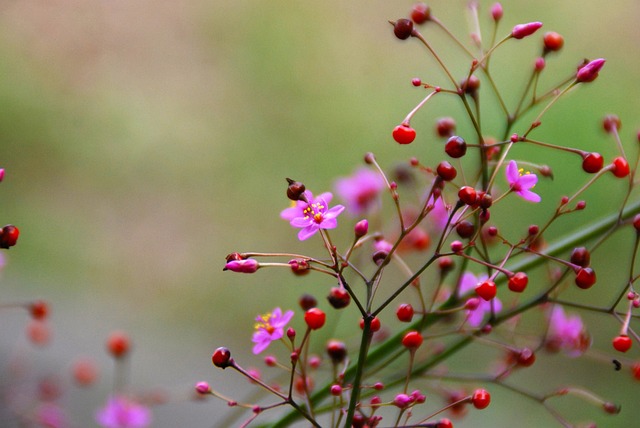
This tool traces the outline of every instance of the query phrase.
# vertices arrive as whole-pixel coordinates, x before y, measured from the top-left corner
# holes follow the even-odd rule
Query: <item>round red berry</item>
[[[457,176],[457,172],[455,168],[450,163],[446,161],[442,161],[437,167],[437,173],[440,178],[445,181],[451,181]]]
[[[618,116],[611,114],[613,115],[608,115],[604,117],[603,122],[603,127],[606,132],[610,133],[621,128],[621,122]]]
[[[590,173],[596,173],[601,170],[604,164],[603,156],[595,152],[590,152],[592,153],[587,153],[583,155],[583,160],[582,167],[585,172]]]
[[[423,338],[421,334],[417,331],[408,331],[402,339],[402,345],[409,349],[416,349],[420,347],[423,342]]]
[[[396,310],[396,314],[398,319],[403,322],[410,322],[412,319],[414,314],[414,310],[411,304],[405,303],[399,305],[398,309]]]
[[[301,308],[306,311],[317,306],[317,299],[313,296],[309,294],[303,294],[299,299],[298,303]]]
[[[448,139],[445,145],[445,151],[450,157],[455,158],[459,158],[463,157],[466,153],[467,147],[465,140],[461,137],[457,136],[453,136]]]
[[[399,39],[404,40],[410,37],[413,31],[413,23],[411,20],[402,18],[403,19],[398,19],[394,25],[394,32],[395,36]]]
[[[351,298],[349,294],[346,289],[339,287],[333,287],[330,292],[327,298],[332,307],[336,309],[341,309],[346,307],[349,305]]]
[[[458,196],[460,200],[464,203],[468,205],[475,205],[477,198],[477,194],[476,190],[472,187],[468,186],[462,186],[458,192]]]
[[[489,406],[491,399],[490,393],[484,389],[478,389],[473,393],[471,401],[474,407],[481,410]]]
[[[107,338],[107,348],[109,352],[112,356],[116,358],[120,358],[124,356],[129,352],[131,345],[129,337],[126,333],[120,332],[114,332]]]
[[[411,14],[411,18],[415,23],[420,25],[424,23],[430,19],[430,10],[429,6],[424,3],[420,2],[415,4],[412,9]]]
[[[11,247],[16,245],[19,235],[19,230],[16,226],[12,225],[5,225],[0,231],[0,248],[8,249]]]
[[[408,144],[412,143],[415,139],[416,135],[416,131],[408,125],[401,124],[395,127],[392,133],[393,138],[397,143],[402,144]]]
[[[484,300],[489,301],[495,297],[497,293],[497,289],[496,285],[493,281],[489,280],[485,280],[477,284],[475,288],[476,294]]]
[[[412,85],[416,87],[417,87],[421,86],[422,82],[420,78],[413,78],[411,81]]]
[[[317,308],[311,308],[305,312],[304,319],[308,327],[312,330],[316,330],[321,328],[325,324],[326,318],[326,314],[321,310]]]
[[[516,360],[518,365],[524,367],[528,367],[534,364],[536,357],[534,351],[529,348],[523,348],[517,353]]]
[[[511,291],[520,293],[524,291],[528,284],[528,277],[526,273],[522,272],[518,272],[509,278],[508,287]]]
[[[590,267],[586,267],[580,269],[577,273],[575,280],[577,286],[582,289],[587,289],[594,285],[596,281],[596,274],[594,270]]]
[[[626,335],[620,335],[616,337],[615,337],[612,342],[613,347],[618,351],[624,353],[628,351],[631,348],[632,344],[632,340]]]
[[[379,318],[375,317],[371,320],[370,329],[371,332],[376,332],[381,328],[381,324]],[[360,319],[360,320],[359,324],[361,329],[364,329],[364,319]]]
[[[436,426],[436,428],[453,428],[453,424],[450,419],[445,418],[443,418],[439,420]]]
[[[634,379],[640,381],[640,363],[636,362],[638,363],[634,363],[631,367],[632,377],[633,375]]]
[[[218,347],[212,355],[212,363],[217,367],[224,369],[230,365],[232,361],[231,356],[230,350],[225,347]]]
[[[633,225],[637,232],[640,233],[640,214],[638,214],[634,217],[633,224]]]
[[[543,38],[544,46],[547,51],[556,51],[560,50],[563,46],[564,42],[563,36],[555,32],[547,32]]]
[[[616,157],[613,161],[613,166],[612,172],[616,177],[621,178],[625,177],[629,174],[630,170],[629,165],[627,161],[624,157]]]
[[[345,343],[337,340],[330,340],[327,345],[326,351],[332,361],[337,364],[341,362],[345,359],[347,355],[347,351]]]
[[[30,303],[29,309],[31,316],[35,319],[41,320],[47,317],[49,313],[49,306],[46,301],[38,300]]]
[[[436,127],[436,133],[441,137],[451,137],[456,128],[456,123],[454,119],[450,117],[444,117],[437,120]]]
[[[576,247],[572,252],[570,259],[571,263],[583,267],[588,267],[590,264],[590,254],[589,250],[584,247]]]
[[[466,220],[461,220],[456,226],[456,231],[459,236],[464,239],[469,238],[474,234],[475,230],[475,226],[470,221]]]

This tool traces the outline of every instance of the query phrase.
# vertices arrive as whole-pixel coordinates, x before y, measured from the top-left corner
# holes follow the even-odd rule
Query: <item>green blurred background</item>
[[[297,281],[287,272],[271,271],[248,276],[223,273],[224,256],[231,251],[282,251],[318,253],[318,241],[299,243],[289,225],[277,216],[286,205],[284,176],[302,180],[315,192],[330,190],[336,177],[351,173],[370,150],[386,168],[413,155],[435,164],[441,155],[432,151],[434,118],[460,112],[447,102],[420,112],[412,123],[420,135],[413,145],[403,148],[392,142],[389,132],[424,95],[410,86],[411,77],[445,84],[436,66],[416,41],[399,42],[386,21],[407,15],[413,2],[377,0],[298,2],[276,0],[204,1],[0,1],[0,164],[8,172],[2,185],[3,223],[14,223],[22,230],[19,245],[5,254],[7,263],[2,274],[2,301],[23,301],[38,297],[52,302],[53,342],[43,350],[28,350],[25,357],[37,370],[54,371],[65,378],[70,362],[80,354],[98,359],[103,371],[98,387],[85,392],[69,386],[64,402],[70,407],[74,426],[92,426],[94,410],[108,395],[113,367],[104,350],[105,339],[112,330],[127,330],[134,342],[129,378],[134,391],[159,387],[171,394],[171,402],[154,410],[156,427],[217,426],[232,411],[220,402],[188,403],[194,382],[205,379],[239,399],[249,389],[238,376],[212,368],[209,357],[215,347],[226,345],[252,365],[260,362],[248,354],[253,317],[274,307],[295,308],[300,293],[314,290],[322,298],[327,287],[313,278]],[[634,0],[504,2],[503,34],[517,23],[538,20],[566,37],[564,49],[548,61],[549,82],[565,76],[584,57],[606,57],[608,62],[598,80],[561,101],[549,114],[536,137],[560,144],[601,151],[607,160],[616,154],[612,140],[599,130],[603,114],[616,112],[623,121],[623,137],[633,151],[640,99],[637,95],[640,3]],[[496,80],[514,98],[539,49],[539,37],[508,45],[492,64]],[[551,426],[553,421],[540,406],[515,398],[507,413],[497,405],[455,426]],[[582,383],[596,385],[598,392],[637,397],[637,386],[610,371],[587,366],[576,369]],[[1,348],[3,357],[23,351],[26,314],[6,310],[2,315]],[[567,410],[579,420],[597,420],[600,426],[626,426],[639,415],[629,400],[618,418],[602,416],[596,409],[568,400]],[[434,13],[466,41],[465,1],[431,1]],[[607,178],[584,221],[620,201]],[[540,183],[540,190],[563,195],[563,181],[577,175],[571,170],[555,169],[556,181]],[[616,258],[602,261],[600,277],[616,273]],[[558,362],[558,372],[544,373],[550,378],[574,369],[575,361]],[[456,49],[443,50],[446,60],[465,70]],[[486,24],[490,2],[481,2],[481,19]],[[532,156],[536,161],[553,163],[545,151]],[[521,220],[525,224],[534,220],[537,206]],[[435,42],[442,40],[438,31],[426,30]],[[617,325],[607,318],[609,332]]]

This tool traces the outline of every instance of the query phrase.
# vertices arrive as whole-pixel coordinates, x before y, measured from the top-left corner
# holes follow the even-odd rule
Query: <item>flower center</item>
[[[320,224],[323,222],[324,218],[323,212],[326,210],[326,206],[321,202],[315,202],[308,205],[303,212],[305,219],[311,218],[316,223]]]
[[[270,320],[272,317],[272,313],[268,313],[260,316],[258,321],[255,325],[255,330],[264,330],[271,334],[275,331],[275,328],[271,325]]]

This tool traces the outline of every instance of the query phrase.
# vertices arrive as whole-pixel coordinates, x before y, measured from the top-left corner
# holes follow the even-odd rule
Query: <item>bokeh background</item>
[[[371,150],[386,168],[415,154],[426,162],[440,161],[433,147],[433,119],[460,112],[446,102],[421,112],[412,123],[420,135],[416,144],[401,148],[390,139],[390,131],[423,96],[409,84],[411,77],[444,83],[435,64],[415,41],[399,42],[386,21],[407,15],[413,2],[377,0],[298,2],[275,0],[110,1],[78,0],[0,0],[0,166],[7,170],[2,187],[2,222],[17,224],[22,232],[18,246],[5,253],[0,296],[7,302],[44,298],[52,304],[53,341],[39,350],[25,341],[26,312],[6,309],[0,316],[0,373],[6,386],[12,379],[9,361],[18,354],[37,374],[54,373],[67,386],[63,400],[74,426],[92,426],[95,409],[102,404],[112,385],[113,365],[104,350],[105,339],[114,329],[129,332],[135,346],[128,373],[133,390],[161,389],[170,397],[168,404],[154,408],[154,427],[226,426],[230,410],[221,402],[192,403],[192,385],[202,379],[240,399],[250,388],[237,375],[215,369],[209,361],[212,350],[224,344],[253,364],[260,362],[249,354],[253,317],[276,306],[293,309],[301,292],[327,289],[312,278],[300,282],[283,270],[247,276],[222,273],[225,255],[233,251],[320,251],[319,242],[298,243],[293,230],[277,216],[288,203],[284,197],[285,177],[300,179],[317,192],[331,189],[336,178],[351,173]],[[635,128],[640,127],[638,87],[640,64],[640,3],[634,0],[505,2],[502,34],[518,23],[537,20],[565,36],[565,48],[548,62],[549,82],[565,76],[583,58],[607,57],[606,67],[597,81],[563,99],[546,118],[537,138],[602,152],[607,160],[616,154],[614,144],[599,128],[603,114],[616,112],[623,121],[623,139],[635,151]],[[568,360],[527,380],[543,382],[575,369],[580,381],[623,400],[623,415],[613,419],[579,401],[566,400],[566,410],[578,420],[597,420],[600,426],[625,427],[639,416],[632,403],[639,387],[605,365],[579,365]],[[515,397],[508,407],[494,406],[455,426],[551,426],[554,422],[540,406]],[[508,45],[491,66],[508,95],[520,88],[539,48],[537,40]],[[68,366],[81,354],[96,359],[102,369],[97,387],[85,392],[69,385]],[[436,15],[467,41],[466,1],[430,1]],[[596,190],[601,197],[582,218],[586,221],[616,205],[618,195],[609,189],[613,178]],[[541,183],[540,190],[562,195],[563,180],[575,177],[580,165],[568,156],[567,169],[555,169],[557,181]],[[600,278],[615,275],[620,251],[602,252]],[[442,53],[460,74],[466,65],[454,47]],[[555,152],[533,154],[534,160],[552,163]],[[489,1],[480,3],[483,25],[488,23]],[[524,223],[535,220],[536,208],[522,214]],[[509,391],[495,391],[496,399],[511,400]],[[437,42],[443,40],[438,31],[426,31]],[[612,331],[618,326],[608,318],[602,323]],[[12,426],[9,417],[0,426]]]

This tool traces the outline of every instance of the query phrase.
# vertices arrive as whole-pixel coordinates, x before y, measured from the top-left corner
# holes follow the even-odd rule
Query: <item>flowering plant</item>
[[[491,61],[506,43],[532,43],[543,24],[536,21],[517,25],[498,39],[503,10],[499,2],[490,7],[490,43],[481,38],[479,4],[473,1],[468,4],[474,25],[471,48],[457,39],[426,3],[416,3],[408,17],[390,21],[396,39],[416,41],[437,63],[445,78],[413,79],[411,84],[426,95],[392,131],[390,140],[402,145],[429,146],[431,157],[424,160],[413,157],[395,173],[386,172],[372,152],[363,156],[366,168],[336,182],[336,190],[346,204],[328,208],[333,196],[328,191],[315,198],[302,182],[288,179],[287,195],[293,205],[280,213],[298,232],[299,241],[319,235],[324,248],[323,255],[284,253],[233,253],[228,256],[225,270],[254,273],[261,267],[288,268],[296,275],[314,274],[328,278],[328,308],[306,293],[299,301],[306,327],[302,336],[290,325],[284,341],[288,364],[278,363],[275,354],[265,357],[266,366],[281,370],[287,381],[274,387],[241,367],[241,359],[222,346],[211,357],[216,367],[235,369],[276,397],[275,404],[242,404],[253,412],[244,427],[272,408],[290,407],[268,426],[288,426],[300,418],[315,427],[452,427],[451,417],[461,416],[469,405],[480,411],[490,406],[492,390],[501,387],[542,405],[561,426],[575,426],[553,403],[557,397],[570,395],[600,407],[606,414],[617,414],[621,407],[580,385],[556,385],[551,378],[536,392],[516,380],[521,370],[536,370],[538,358],[591,358],[614,365],[614,371],[629,366],[634,377],[640,377],[640,365],[626,354],[639,338],[633,324],[640,301],[636,283],[635,251],[640,241],[640,203],[632,197],[636,182],[637,159],[631,165],[618,133],[622,122],[614,115],[604,118],[603,128],[616,142],[618,154],[606,165],[601,154],[533,137],[552,107],[572,90],[595,81],[605,64],[604,58],[583,61],[558,82],[544,72],[547,62],[563,48],[564,38],[556,32],[545,33],[525,86],[512,107],[493,75]],[[635,237],[633,256],[623,268],[630,272],[624,283],[610,285],[612,304],[584,304],[579,295],[599,286],[590,253],[622,235]],[[619,205],[607,216],[559,238],[558,224],[566,217],[577,218],[587,207],[587,190],[604,181],[623,196]],[[555,201],[549,187],[558,165],[536,164],[520,146],[570,155],[564,166],[580,176],[581,184]],[[438,109],[437,100],[447,97],[459,101],[470,129],[458,133],[458,119],[441,117],[435,125],[438,141],[431,141],[412,126],[422,109]],[[466,61],[467,69],[450,69],[425,32],[442,30]],[[612,344],[592,344],[591,327],[581,316],[603,313],[620,324],[605,330]],[[359,341],[349,336],[328,339],[320,333],[326,322],[347,308],[341,320],[359,329]],[[254,354],[263,350],[274,340],[283,338],[284,325],[297,319],[291,311],[270,337],[261,330]],[[530,209],[532,202],[544,207],[536,224],[521,225],[518,212]],[[480,102],[487,97],[496,100],[498,115]],[[361,217],[349,228],[349,218],[338,218],[343,210]],[[338,245],[334,235],[346,232],[351,236],[347,245]],[[217,395],[235,407],[238,403],[207,387],[203,393]],[[500,117],[501,130],[491,126],[486,116]],[[259,317],[260,330],[269,321]],[[323,347],[327,361],[317,355]],[[285,259],[280,262],[262,261],[271,258]],[[463,365],[450,361],[462,357]]]

